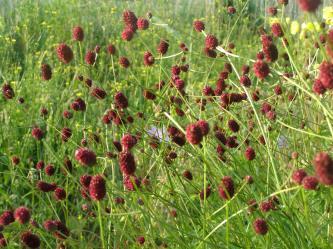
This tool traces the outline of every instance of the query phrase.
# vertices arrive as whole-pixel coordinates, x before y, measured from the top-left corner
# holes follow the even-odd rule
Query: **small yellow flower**
[[[333,6],[330,6],[323,8],[323,17],[325,20],[327,24],[332,25],[333,25]]]
[[[292,35],[296,35],[300,30],[300,23],[299,25],[298,21],[293,21],[292,20],[291,25],[290,31]]]
[[[269,21],[270,25],[274,24],[275,23],[280,23],[280,19],[278,18],[272,17],[268,19],[270,20]]]

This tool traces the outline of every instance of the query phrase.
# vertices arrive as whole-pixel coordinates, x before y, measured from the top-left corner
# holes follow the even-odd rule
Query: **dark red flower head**
[[[318,78],[322,84],[326,89],[333,89],[333,64],[327,61],[325,61],[321,63],[319,70],[319,76]]]
[[[54,175],[55,171],[55,169],[53,165],[51,164],[50,164],[46,166],[44,172],[45,170],[45,174],[49,176],[50,176]]]
[[[251,85],[251,80],[247,75],[243,75],[240,77],[240,81],[241,85],[242,85],[246,87],[250,87]]]
[[[312,87],[313,92],[319,95],[321,95],[325,93],[326,92],[326,88],[323,85],[319,79],[316,79],[314,82],[313,86]]]
[[[316,11],[320,4],[322,3],[321,0],[298,0],[299,8],[300,6],[301,10],[308,12],[312,12]]]
[[[84,33],[83,29],[79,26],[77,26],[73,28],[72,31],[72,36],[73,40],[78,41],[83,41],[84,37]]]
[[[116,47],[112,44],[109,44],[107,48],[107,52],[111,55],[115,55],[116,51]]]
[[[254,149],[251,147],[247,147],[245,151],[245,158],[248,160],[252,160],[254,159],[256,155]]]
[[[2,226],[6,226],[15,221],[14,214],[13,212],[9,210],[5,210],[0,216],[0,225]]]
[[[186,179],[191,181],[192,179],[193,181],[193,177],[192,174],[189,170],[185,170],[183,173],[183,177],[186,178]]]
[[[227,12],[230,14],[235,14],[236,12],[236,11],[235,7],[231,6],[230,5],[227,9]]]
[[[75,151],[75,158],[81,165],[86,166],[92,166],[96,164],[96,155],[93,151],[88,149],[89,148],[80,148]]]
[[[92,178],[89,185],[89,193],[91,198],[96,201],[100,201],[101,200],[105,197],[106,193],[106,183],[104,179],[101,175],[96,175],[92,177]]]
[[[186,138],[188,142],[195,145],[200,144],[201,140],[202,142],[203,135],[200,126],[197,124],[189,124],[186,128]]]
[[[114,101],[117,108],[119,108],[124,109],[128,107],[128,101],[125,95],[121,92],[117,92],[114,96]]]
[[[119,60],[119,64],[124,68],[128,68],[130,65],[130,61],[125,57],[120,57]]]
[[[14,91],[10,85],[9,83],[5,83],[2,87],[2,93],[4,97],[4,98],[8,99],[12,99],[15,95]]]
[[[208,135],[209,131],[210,131],[209,124],[207,121],[203,120],[199,120],[195,123],[200,127],[202,135],[204,136]]]
[[[70,128],[66,127],[64,127],[61,131],[61,135],[62,141],[67,142],[72,135],[72,130]]]
[[[38,181],[36,185],[39,190],[43,192],[50,192],[55,190],[57,186],[55,183],[49,183],[42,181]]]
[[[41,75],[42,79],[46,81],[51,79],[52,77],[52,70],[49,64],[42,64],[41,69]]]
[[[62,44],[59,44],[56,50],[59,60],[65,64],[66,64],[70,63],[74,56],[73,53],[72,49],[67,45],[64,43],[60,43]]]
[[[18,208],[17,208],[14,213],[14,217],[19,223],[24,224],[28,222],[29,222],[30,218],[30,213],[29,209],[23,206],[22,206]]]
[[[143,245],[145,243],[145,239],[144,236],[139,236],[139,238],[138,236],[136,240],[138,244]]]
[[[194,29],[198,32],[200,32],[204,30],[205,30],[205,26],[204,22],[203,22],[199,20],[195,20],[193,23],[193,25]]]
[[[38,127],[34,127],[31,132],[32,136],[37,140],[41,140],[43,138],[44,134],[44,132]]]
[[[208,34],[205,39],[205,47],[211,49],[215,49],[218,45],[218,40],[214,35]]]
[[[71,109],[73,109],[75,111],[85,111],[86,109],[86,105],[84,100],[80,98],[78,98],[74,100],[71,104]]]
[[[234,132],[238,132],[240,128],[238,124],[235,120],[232,119],[228,121],[228,126],[230,130]]]
[[[51,232],[56,231],[57,229],[57,225],[55,221],[51,220],[46,220],[45,222],[44,220],[43,227],[44,227],[46,231]]]
[[[123,179],[123,183],[125,187],[128,191],[133,191],[141,187],[141,183],[140,179],[135,176],[129,175],[124,175]]]
[[[253,68],[255,74],[258,78],[262,80],[266,78],[270,72],[270,70],[268,64],[266,62],[259,60],[254,63]]]
[[[149,28],[149,21],[147,19],[140,17],[139,17],[137,21],[137,26],[139,30],[145,30]]]
[[[268,227],[267,223],[264,219],[258,218],[253,222],[253,227],[255,231],[255,233],[261,235],[265,235],[268,231]]]
[[[167,41],[163,39],[161,39],[159,44],[157,48],[157,51],[162,55],[166,54],[168,50],[169,46],[169,45],[168,41]]]
[[[85,174],[80,177],[80,182],[83,187],[88,188],[91,180],[92,176]]]
[[[54,191],[54,196],[57,201],[60,201],[66,199],[66,191],[62,188],[57,187]]]
[[[292,181],[300,185],[300,183],[301,185],[303,180],[307,175],[307,174],[305,170],[303,169],[299,169],[295,171],[294,171],[291,178],[292,178]]]
[[[136,145],[137,141],[136,137],[130,134],[126,134],[122,137],[121,141],[122,147],[125,150],[129,150]]]
[[[87,52],[85,56],[85,62],[89,65],[93,65],[95,62],[96,58],[96,54],[95,52],[90,50],[90,51]]]
[[[124,29],[121,35],[122,39],[126,41],[131,41],[134,35],[134,33],[131,29],[127,28],[125,29]]]
[[[277,8],[272,6],[267,8],[267,13],[272,16],[275,16],[277,13]]]
[[[148,66],[152,66],[153,65],[155,60],[154,57],[151,52],[147,51],[144,53],[144,65]]]
[[[302,186],[303,184],[304,189],[309,190],[316,190],[319,182],[317,178],[318,177],[312,176],[308,176],[304,177],[302,181]]]
[[[126,26],[131,26],[136,27],[137,19],[136,15],[134,14],[135,13],[129,10],[125,10],[123,13],[123,22],[124,22]]]
[[[268,45],[263,47],[263,51],[266,59],[267,61],[268,62],[275,62],[278,58],[278,51],[276,45],[272,43],[271,43]]]
[[[222,179],[218,189],[220,197],[226,200],[227,200],[233,197],[234,193],[234,184],[232,178],[229,176],[224,176]]]
[[[284,33],[280,24],[278,23],[273,23],[271,27],[272,32],[275,37],[283,37],[284,35]]]
[[[99,87],[94,87],[93,89],[92,87],[91,94],[91,95],[100,100],[104,99],[106,96],[107,95],[105,90]]]
[[[29,231],[27,231],[21,234],[21,242],[27,247],[32,249],[39,248],[40,246],[40,240],[38,236]]]
[[[70,232],[68,229],[61,221],[57,220],[55,221],[54,222],[57,227],[57,229],[54,233],[54,236],[58,238],[59,239],[65,239],[69,236]]]
[[[136,169],[136,165],[135,160],[133,154],[128,151],[123,151],[119,153],[119,166],[122,173],[126,175],[130,175],[134,174],[134,173]]]
[[[322,184],[330,186],[333,185],[333,161],[331,157],[325,152],[321,152],[317,154],[316,155],[314,161],[314,166],[317,178]]]

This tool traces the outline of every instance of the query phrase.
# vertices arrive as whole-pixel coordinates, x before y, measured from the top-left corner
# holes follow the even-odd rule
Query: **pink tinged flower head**
[[[31,133],[33,137],[37,140],[41,140],[44,136],[44,132],[38,127],[36,127],[32,129]]]
[[[233,197],[234,193],[234,184],[232,178],[230,176],[226,176],[224,177],[223,177],[219,186],[219,189],[218,187],[220,197],[226,200],[227,200]]]
[[[253,66],[253,70],[256,76],[257,77],[262,80],[266,78],[269,75],[270,71],[268,64],[266,62],[259,60],[255,62]]]
[[[122,148],[125,150],[129,150],[136,145],[137,141],[136,137],[130,134],[126,134],[122,137],[121,142]]]
[[[84,32],[82,28],[83,27],[77,26],[73,28],[72,31],[72,36],[73,40],[77,41],[81,41],[79,42],[83,41],[84,37]]]
[[[123,151],[119,153],[119,162],[120,170],[121,170],[123,174],[128,175],[133,175],[136,169],[136,165],[135,160],[133,154],[128,151]]]
[[[199,120],[195,123],[199,126],[201,130],[202,135],[204,136],[208,135],[208,134],[210,130],[209,123],[207,121],[203,120]]]
[[[309,190],[316,190],[319,183],[318,179],[316,178],[318,177],[312,176],[305,176],[302,181],[302,186],[303,184],[304,189]]]
[[[125,188],[129,191],[133,191],[140,188],[141,187],[141,183],[140,179],[135,176],[129,175],[124,175],[123,180],[123,184]]]
[[[49,64],[42,64],[41,69],[41,76],[43,80],[47,81],[51,79],[52,77],[52,70]]]
[[[197,124],[189,124],[186,128],[186,138],[188,142],[194,145],[200,144],[203,138],[203,135],[200,126]]]
[[[204,22],[203,22],[199,20],[195,20],[193,23],[193,28],[194,26],[195,31],[200,32],[201,32],[205,30],[205,26]]]
[[[205,47],[211,49],[215,49],[218,45],[218,40],[214,35],[208,34],[205,39]]]
[[[22,244],[28,248],[35,249],[40,247],[40,240],[38,236],[29,231],[28,231],[21,233],[21,240]]]
[[[96,164],[96,154],[91,150],[87,148],[80,148],[75,151],[75,158],[81,165],[86,166],[92,166]]]
[[[139,30],[145,30],[149,28],[149,21],[146,19],[141,17],[139,18],[138,18],[137,22],[137,26]]]
[[[29,209],[23,206],[22,206],[18,208],[14,211],[14,216],[15,220],[22,224],[24,224],[28,222],[29,222],[30,218],[30,213]]]
[[[321,95],[325,93],[326,92],[326,88],[323,85],[319,79],[316,79],[313,84],[312,89],[313,92],[319,95]]]
[[[105,197],[106,193],[106,183],[104,178],[100,175],[96,175],[92,177],[92,178],[89,185],[89,193],[91,198],[96,201],[100,201],[101,200]]]
[[[315,12],[319,6],[322,2],[321,0],[298,0],[298,4],[301,10],[307,12]]]
[[[333,64],[327,61],[323,61],[325,62],[322,62],[319,68],[319,76],[318,78],[323,86],[327,89],[333,89]]]
[[[74,56],[73,53],[72,49],[67,45],[64,43],[60,43],[62,44],[59,44],[56,50],[57,54],[59,60],[65,64],[67,64],[71,62]]]
[[[284,33],[280,24],[278,23],[273,23],[271,27],[271,30],[274,36],[277,37],[283,37],[284,35]]]
[[[5,210],[0,216],[0,225],[2,226],[6,226],[10,224],[15,221],[14,214],[13,212],[9,210]]]
[[[317,178],[318,178],[319,182],[325,185],[329,186],[333,185],[333,161],[331,157],[325,152],[321,152],[317,154],[316,155],[313,162]]]
[[[253,227],[256,234],[263,235],[265,235],[268,231],[268,227],[267,223],[264,219],[258,218],[253,222]]]
[[[295,170],[292,175],[291,177],[293,182],[295,182],[295,183],[300,185],[300,183],[301,185],[303,180],[307,175],[307,174],[305,170],[303,169],[297,169],[299,170]]]
[[[253,148],[249,146],[250,147],[247,147],[244,154],[245,154],[245,158],[250,161],[255,159],[256,154]]]
[[[134,33],[131,29],[127,28],[123,30],[121,34],[122,39],[125,41],[131,41],[134,35]]]

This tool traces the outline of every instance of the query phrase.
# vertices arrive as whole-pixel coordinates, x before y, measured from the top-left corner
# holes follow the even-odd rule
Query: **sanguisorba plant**
[[[254,27],[250,27],[247,11],[248,1],[235,1],[234,5],[220,7],[217,17],[183,19],[189,24],[172,27],[150,12],[139,18],[133,10],[122,9],[122,23],[112,23],[111,28],[121,26],[107,39],[95,31],[94,23],[73,26],[70,38],[58,40],[52,49],[44,50],[38,60],[27,63],[19,83],[7,79],[14,77],[1,68],[3,98],[0,119],[9,132],[1,134],[0,144],[7,146],[0,150],[2,169],[0,176],[4,197],[0,205],[0,247],[49,248],[302,248],[329,248],[332,243],[331,214],[333,175],[333,160],[331,156],[333,136],[332,120],[333,58],[333,30],[323,22],[319,25],[314,14],[321,4],[321,0],[297,0],[298,5],[311,25],[300,37],[294,37],[288,29],[290,21],[284,17],[288,1],[278,0],[277,5],[267,8],[268,19],[261,18]],[[23,139],[12,144],[15,128]],[[14,113],[22,105],[24,109],[24,118]],[[62,32],[70,33],[67,24]],[[42,88],[32,84],[41,81]],[[242,36],[242,30],[251,36]],[[223,27],[222,33],[215,27]]]

